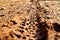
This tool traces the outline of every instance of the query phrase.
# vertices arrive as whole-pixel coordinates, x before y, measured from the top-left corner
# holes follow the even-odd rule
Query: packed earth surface
[[[29,1],[18,1],[14,0],[16,1],[3,1],[5,2],[1,1],[0,4],[0,40],[60,40],[60,2],[58,1],[36,1],[38,0],[31,1],[33,0]]]

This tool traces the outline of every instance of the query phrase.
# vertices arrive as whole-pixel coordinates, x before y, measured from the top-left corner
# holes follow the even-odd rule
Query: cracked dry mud
[[[60,40],[60,11],[59,13],[60,9],[60,5],[59,7],[60,3],[60,2],[56,1],[58,2],[54,1],[46,1],[32,2],[28,2],[24,3],[26,2],[22,2],[16,1],[18,2],[11,2],[11,4],[7,4],[7,5],[2,4],[0,7],[0,40]]]

